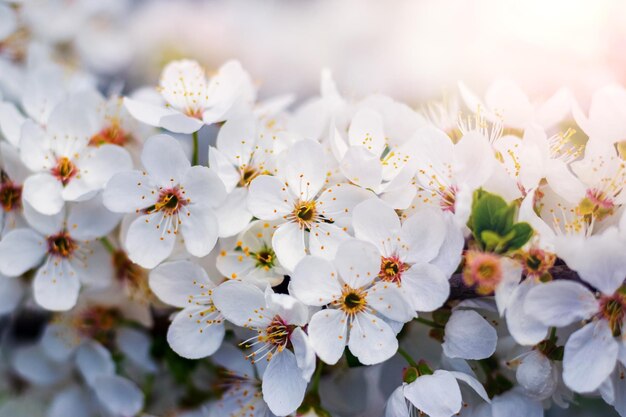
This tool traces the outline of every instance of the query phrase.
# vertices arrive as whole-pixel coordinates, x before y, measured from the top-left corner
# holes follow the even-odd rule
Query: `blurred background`
[[[373,0],[280,0],[188,1],[169,0],[131,2],[133,10],[120,41],[130,50],[128,70],[132,80],[156,80],[161,65],[172,58],[185,56],[196,58],[213,69],[228,58],[238,58],[257,80],[265,94],[294,92],[305,95],[318,91],[320,68],[327,67],[331,69],[342,91],[347,95],[362,95],[374,92],[386,93],[412,104],[439,97],[447,91],[454,90],[458,80],[463,80],[475,90],[482,91],[493,79],[503,77],[515,80],[533,97],[549,96],[560,87],[567,86],[583,101],[598,87],[613,82],[624,83],[626,76],[626,54],[621,53],[626,45],[626,2],[618,0],[464,0],[454,1],[422,0],[397,0],[384,2]]]
[[[412,104],[439,97],[447,91],[455,90],[457,81],[462,80],[477,91],[482,91],[493,79],[503,77],[515,80],[533,97],[549,96],[561,86],[570,87],[581,101],[585,101],[593,90],[608,83],[626,81],[626,2],[619,0],[463,0],[451,1],[429,0],[261,0],[28,0],[23,2],[24,14],[34,37],[45,41],[71,44],[81,62],[96,72],[125,80],[127,86],[155,83],[162,66],[171,59],[182,57],[196,58],[211,70],[230,58],[240,59],[259,84],[263,95],[296,92],[301,97],[318,91],[320,69],[330,67],[343,94],[358,96],[375,92],[385,93]]]

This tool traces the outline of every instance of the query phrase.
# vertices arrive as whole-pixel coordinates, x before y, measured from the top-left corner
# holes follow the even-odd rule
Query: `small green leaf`
[[[496,252],[496,249],[504,243],[504,238],[497,233],[493,231],[489,230],[483,230],[480,236],[480,239],[483,244],[485,251],[491,251]]]
[[[503,210],[507,210],[507,205],[504,199],[495,195],[487,193],[482,193],[478,200],[474,202],[471,218],[471,223],[470,227],[476,240],[482,243],[481,238],[481,233],[485,230],[497,231],[497,213]]]
[[[515,250],[520,248],[526,244],[532,237],[534,232],[532,228],[528,223],[524,222],[520,222],[513,225],[512,229],[510,230],[514,232],[514,236],[508,243],[508,250]]]

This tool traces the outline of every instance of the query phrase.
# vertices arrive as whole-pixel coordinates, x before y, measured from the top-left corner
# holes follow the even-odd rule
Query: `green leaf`
[[[470,227],[476,240],[482,243],[481,235],[484,230],[498,231],[498,217],[497,213],[500,211],[506,211],[508,207],[504,199],[496,195],[483,192],[480,196],[477,201],[474,202],[471,218],[471,223]]]
[[[505,239],[497,233],[490,230],[485,230],[480,234],[480,239],[483,244],[485,250],[492,252],[497,252],[497,248],[505,244]]]
[[[524,222],[520,222],[513,225],[512,229],[510,230],[514,232],[514,236],[508,243],[508,250],[515,250],[520,248],[526,244],[532,237],[534,232],[532,228],[528,223]]]

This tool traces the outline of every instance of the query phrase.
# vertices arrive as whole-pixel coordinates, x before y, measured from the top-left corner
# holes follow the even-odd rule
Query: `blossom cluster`
[[[342,95],[328,70],[322,72],[319,94],[304,101],[285,96],[258,98],[258,86],[238,61],[228,61],[212,73],[193,60],[173,60],[165,66],[157,85],[121,93],[93,74],[59,65],[48,50],[32,47],[25,58],[14,53],[3,56],[4,75],[0,76],[0,311],[15,327],[3,340],[2,391],[10,400],[0,410],[13,416],[37,415],[24,405],[40,404],[45,416],[323,416],[540,417],[551,407],[575,407],[581,397],[598,397],[626,417],[626,118],[626,89],[613,84],[597,91],[587,110],[565,88],[544,99],[529,98],[513,81],[496,80],[481,97],[461,83],[455,96],[416,108],[379,94],[358,98]],[[0,3],[0,53],[20,42],[13,4]],[[20,318],[41,317],[41,332],[27,340],[19,337]]]

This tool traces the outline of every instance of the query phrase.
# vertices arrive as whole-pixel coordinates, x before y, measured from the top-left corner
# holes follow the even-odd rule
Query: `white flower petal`
[[[151,271],[149,277],[149,285],[151,290],[164,302],[170,305],[183,308],[190,306],[190,302],[195,305],[194,297],[201,297],[214,287],[205,270],[195,263],[185,260],[180,260],[163,263]]]
[[[89,200],[71,205],[68,211],[67,221],[66,226],[73,239],[84,241],[91,240],[107,235],[115,228],[121,219],[121,214],[113,213],[102,204],[102,200],[99,195]]]
[[[298,224],[289,222],[278,226],[272,238],[272,246],[280,263],[288,270],[292,271],[295,267],[306,255],[305,236],[305,232]]]
[[[284,168],[279,164],[279,176],[283,177],[294,195],[303,201],[307,201],[315,197],[324,184],[326,177],[325,159],[326,159],[322,146],[317,142],[310,140],[302,140],[293,144],[280,158],[284,158]]]
[[[190,134],[198,131],[205,124],[202,120],[179,113],[173,113],[162,116],[159,121],[159,125],[165,129],[175,133]]]
[[[76,362],[78,369],[88,385],[94,388],[94,384],[97,378],[101,376],[112,375],[115,373],[115,364],[110,353],[105,347],[98,343],[93,341],[89,341],[82,344],[78,349],[76,353]]]
[[[404,386],[400,386],[395,389],[387,401],[385,408],[385,417],[410,417],[409,411],[406,400],[404,394]]]
[[[180,226],[184,241],[185,246],[188,252],[194,256],[201,257],[208,255],[214,247],[218,238],[218,226],[216,217],[210,209],[191,205],[188,209],[189,216],[181,219],[182,224]]]
[[[375,245],[384,256],[394,255],[390,251],[395,248],[396,242],[391,240],[400,232],[401,225],[397,215],[394,209],[379,199],[373,198],[359,204],[354,208],[352,216],[352,224],[354,229],[355,237],[358,239],[367,241]]]
[[[115,375],[99,376],[95,382],[94,389],[97,397],[101,404],[110,412],[116,415],[132,416],[137,414],[143,408],[144,402],[144,396],[142,392],[135,383],[125,378]]]
[[[24,116],[19,112],[14,104],[9,102],[0,102],[0,130],[4,138],[14,147],[18,147],[20,139],[22,125],[25,120]],[[2,9],[3,5],[0,5],[0,9]]]
[[[404,323],[410,321],[416,316],[415,311],[402,294],[396,285],[379,281],[368,290],[367,301],[368,306],[372,307],[378,314],[394,321]]]
[[[145,143],[142,151],[141,160],[144,167],[150,176],[159,186],[168,187],[176,185],[181,182],[191,165],[180,144],[173,137],[162,134],[150,137]]]
[[[352,288],[359,288],[369,284],[378,277],[380,269],[380,255],[378,250],[372,243],[351,239],[341,244],[338,249],[336,255],[335,264],[342,280]]]
[[[363,188],[369,188],[374,190],[378,190],[383,180],[382,168],[380,159],[364,148],[360,147],[350,147],[345,154],[340,163],[341,173],[351,182]]]
[[[548,398],[552,395],[557,387],[559,380],[558,370],[556,368],[547,357],[537,350],[533,350],[523,357],[522,361],[516,371],[516,378],[519,384],[525,389],[529,396],[541,400]]]
[[[89,394],[78,386],[70,386],[69,388],[65,389],[54,396],[46,417],[63,417],[72,416],[93,417],[95,412],[93,408]]]
[[[59,213],[63,208],[64,204],[64,200],[62,196],[63,187],[61,182],[48,173],[39,173],[31,176],[27,178],[23,185],[23,191],[22,198],[36,210],[45,215],[53,215]]]
[[[461,358],[471,360],[478,360],[490,357],[495,351],[498,338],[496,331],[481,315],[472,310],[455,310],[446,325],[445,330],[444,342],[442,346],[444,354],[451,358]]]
[[[580,393],[585,393],[594,391],[606,380],[614,369],[617,359],[619,347],[613,336],[606,320],[599,320],[588,324],[581,329],[572,334],[565,345],[563,361],[563,380],[570,389]]]
[[[428,262],[435,258],[439,252],[446,236],[446,223],[440,210],[436,210],[424,207],[416,212],[403,223],[400,235],[401,241],[400,249],[403,254],[403,260],[410,263],[423,263]]]
[[[432,417],[450,417],[460,411],[462,404],[461,393],[456,379],[450,372],[439,370],[431,375],[424,375],[419,377],[413,382],[404,387],[404,395],[412,404],[424,413]]]
[[[154,205],[158,200],[159,195],[156,189],[157,187],[147,173],[138,171],[126,171],[114,175],[108,182],[102,194],[104,204],[109,210],[119,213],[130,213]]]
[[[379,157],[382,153],[385,147],[385,135],[383,129],[383,121],[379,113],[369,108],[361,108],[352,118],[348,133],[349,142],[351,146],[363,147],[372,154]]]
[[[46,355],[51,359],[58,362],[66,362],[74,352],[77,346],[76,341],[80,340],[80,336],[75,332],[73,328],[61,323],[49,323],[46,327],[40,340],[41,347]]]
[[[380,318],[368,313],[362,313],[358,314],[354,317],[350,331],[348,345],[350,350],[359,360],[362,364],[371,365],[383,362],[390,358],[397,352],[398,344],[395,333],[387,323]]]
[[[305,332],[300,327],[296,327],[293,331],[290,337],[297,363],[297,364],[300,369],[302,377],[308,382],[311,378],[316,368],[316,358],[315,353]]]
[[[308,328],[308,333],[310,342],[319,358],[328,364],[335,364],[341,357],[347,342],[347,317],[341,310],[325,309],[314,314],[311,319]]]
[[[246,188],[236,188],[229,194],[223,204],[215,209],[215,214],[218,220],[219,232],[219,237],[228,237],[233,236],[243,231],[248,225],[252,219],[252,215],[248,209],[247,205],[248,191]]]
[[[40,386],[49,386],[61,380],[67,376],[69,369],[66,364],[52,361],[48,359],[39,346],[35,344],[30,346],[17,348],[12,357],[12,366],[17,374],[32,384]]]
[[[187,170],[181,181],[181,187],[184,187],[185,196],[189,198],[194,205],[213,208],[217,207],[225,201],[227,195],[224,185],[218,176],[209,168],[202,166],[195,166]]]
[[[180,356],[190,359],[198,359],[212,355],[220,346],[224,337],[225,332],[221,317],[218,311],[207,313],[207,306],[199,306],[186,308],[177,314],[169,327],[167,335],[167,340],[171,348]]]
[[[493,417],[544,417],[544,411],[541,402],[537,401],[534,401],[525,395],[519,390],[515,390],[515,389],[493,398],[492,403],[492,413]]]
[[[248,208],[255,217],[265,220],[272,220],[280,218],[293,210],[293,205],[294,199],[288,191],[286,186],[277,178],[265,175],[261,175],[252,181],[249,187],[248,202]]]
[[[450,293],[450,283],[441,270],[435,266],[428,264],[412,265],[408,270],[402,273],[402,290],[406,295],[414,310],[426,312],[435,310],[442,306],[447,300]]]
[[[138,120],[152,126],[161,126],[160,122],[163,117],[168,115],[177,114],[175,110],[151,103],[129,98],[130,97],[124,97],[124,104],[129,113]]]
[[[324,223],[316,223],[311,226],[311,229],[309,235],[309,250],[311,255],[320,257],[326,259],[331,260],[335,259],[338,248],[342,243],[351,238],[351,237],[344,229],[339,227],[334,224]]]
[[[522,345],[533,346],[540,342],[547,336],[548,330],[548,326],[534,316],[526,313],[524,308],[525,300],[529,291],[534,287],[538,285],[544,285],[532,279],[526,279],[518,286],[511,296],[505,313],[508,330],[516,341]]]
[[[568,325],[588,318],[599,311],[599,304],[594,294],[582,285],[575,282],[560,280],[536,286],[529,291],[524,302],[524,311],[549,326],[563,327]]]
[[[301,404],[303,400],[307,385],[307,381],[302,377],[296,361],[295,355],[289,350],[286,349],[281,352],[274,355],[268,365],[263,376],[262,387],[263,397],[272,412],[278,416],[285,416],[294,412]]]
[[[33,283],[33,292],[35,301],[41,306],[49,310],[58,311],[65,311],[71,309],[75,305],[78,298],[80,287],[79,276],[67,260],[49,259],[36,273]]]
[[[11,230],[0,242],[0,272],[5,275],[10,276],[18,276],[41,263],[47,251],[47,242],[41,235],[30,229],[24,229]]]
[[[306,304],[313,306],[322,306],[329,303],[341,294],[341,285],[339,282],[337,273],[332,263],[323,259],[311,256],[307,256],[301,261],[298,264],[291,275],[290,292],[296,297]]]
[[[263,291],[251,284],[240,281],[226,281],[213,291],[213,300],[217,308],[222,312],[226,319],[239,326],[250,327],[263,327],[268,325],[274,317],[271,316],[272,312],[265,310],[266,303]]]
[[[161,212],[148,215],[143,215],[133,221],[130,226],[126,238],[126,246],[129,258],[134,262],[146,268],[153,268],[168,257],[172,252],[177,236],[173,233],[166,233],[161,227],[163,215]]]

